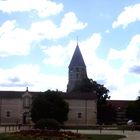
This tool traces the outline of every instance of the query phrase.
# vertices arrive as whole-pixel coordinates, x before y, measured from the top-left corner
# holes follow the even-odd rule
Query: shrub
[[[59,130],[60,128],[60,124],[57,120],[53,119],[41,119],[35,124],[35,128],[43,129],[54,130]]]

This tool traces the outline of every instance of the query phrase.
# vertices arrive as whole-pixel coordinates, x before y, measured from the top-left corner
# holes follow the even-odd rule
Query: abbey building
[[[87,78],[86,64],[85,63],[83,58],[79,47],[77,43],[77,45],[73,55],[68,68],[68,79],[67,92],[63,94],[63,96],[66,102],[68,102],[70,110],[68,116],[68,121],[64,123],[67,125],[95,125],[97,121],[97,114],[96,99],[96,95],[90,92],[86,93],[82,92],[82,93],[73,91],[75,90],[73,89],[80,84],[83,79]],[[0,125],[5,124],[29,124],[31,123],[30,110],[33,97],[34,97],[40,93],[41,92],[32,92],[28,90],[28,87],[25,92],[23,91],[0,91]]]

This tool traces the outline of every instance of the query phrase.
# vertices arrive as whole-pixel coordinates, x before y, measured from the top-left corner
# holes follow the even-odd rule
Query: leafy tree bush
[[[126,111],[126,114],[130,121],[131,120],[132,120],[137,123],[140,124],[140,95],[137,100],[128,105],[128,107]]]
[[[36,123],[35,128],[44,129],[55,130],[59,130],[60,128],[60,123],[54,119],[41,119]]]
[[[33,99],[31,111],[31,117],[33,122],[36,123],[41,120],[42,121],[40,122],[45,121],[41,119],[51,119],[55,120],[60,123],[63,124],[64,121],[67,121],[68,117],[69,108],[68,103],[64,101],[63,97],[61,95],[62,92],[58,91],[53,91],[49,90],[45,92],[38,95],[38,96]]]

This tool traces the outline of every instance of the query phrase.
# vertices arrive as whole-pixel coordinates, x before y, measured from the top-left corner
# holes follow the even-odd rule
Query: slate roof
[[[63,92],[62,95],[63,98],[64,96],[64,99],[70,99],[85,100],[90,100],[97,99],[96,94],[94,93],[86,92],[88,93],[82,92],[84,93],[79,92],[75,92],[67,93]],[[0,91],[0,98],[13,99],[22,98],[22,95],[26,93],[26,91]],[[34,97],[38,95],[39,94],[44,92],[33,92],[27,91]]]
[[[88,93],[84,92],[83,93],[79,92],[71,92],[69,93],[63,93],[64,100],[65,99],[71,99],[84,100],[96,100],[97,98],[96,94],[95,93],[87,92]]]
[[[21,98],[23,94],[25,94],[26,91],[0,91],[0,98],[8,98],[6,99],[11,98]],[[33,95],[34,96],[35,96],[41,92],[30,92],[29,90],[29,93]]]
[[[78,44],[77,44],[76,48],[71,60],[69,67],[78,66],[82,66],[86,67],[85,63],[80,50]]]

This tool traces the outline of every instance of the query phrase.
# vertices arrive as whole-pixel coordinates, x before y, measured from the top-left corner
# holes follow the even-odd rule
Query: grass
[[[87,140],[120,140],[118,139],[123,138],[126,136],[118,135],[98,135],[94,134],[92,135],[85,135],[87,136],[83,139],[85,140],[87,137]],[[2,133],[4,134],[0,134],[0,140],[42,140],[39,138],[35,138],[27,137],[15,136],[17,137],[10,135],[12,134],[10,134]],[[58,138],[48,138],[45,140],[61,140]],[[75,139],[67,139],[70,140],[79,140],[77,139],[73,138]],[[60,139],[63,140],[68,140],[66,139]],[[78,139],[80,140],[80,138]],[[82,138],[81,140],[83,140]]]
[[[93,135],[88,135],[88,140],[118,140],[122,138],[125,138],[125,136],[121,135],[107,135],[106,133],[106,135],[92,134]]]

